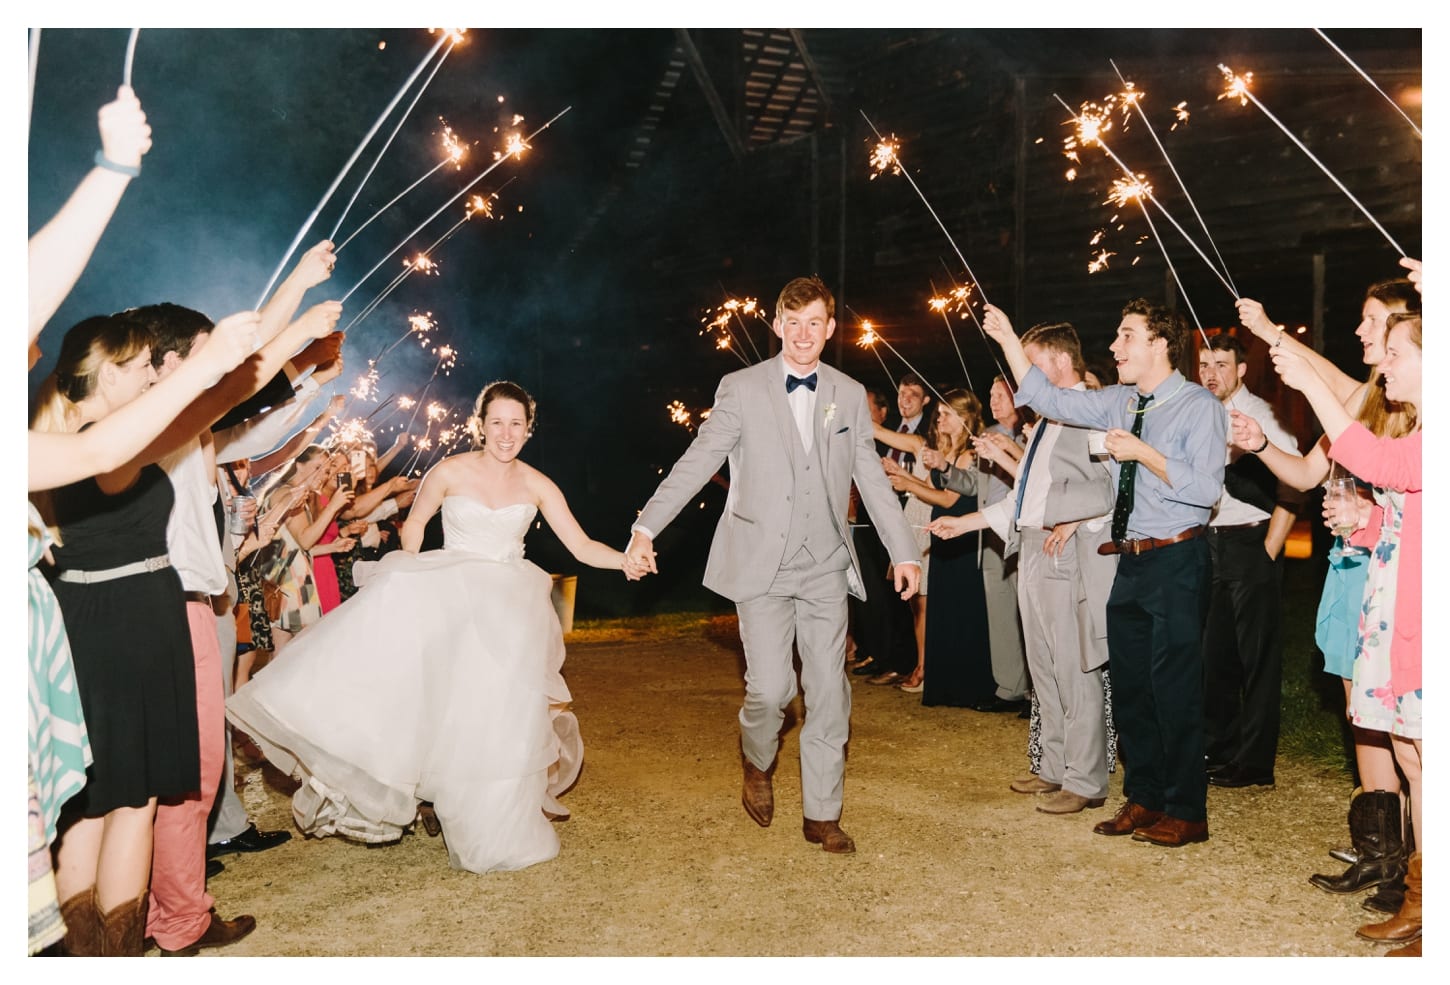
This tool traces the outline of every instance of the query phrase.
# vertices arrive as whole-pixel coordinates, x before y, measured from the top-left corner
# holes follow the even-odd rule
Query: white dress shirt
[[[1241,386],[1231,396],[1229,405],[1222,405],[1227,416],[1233,408],[1256,421],[1270,442],[1288,454],[1299,455],[1297,440],[1278,422],[1272,407],[1266,401]],[[1257,523],[1269,519],[1271,514],[1230,495],[1226,486],[1216,505],[1210,522],[1211,526],[1234,526]],[[1232,443],[1230,427],[1230,440],[1226,453],[1225,464],[1231,464],[1240,457],[1251,453],[1238,448]]]

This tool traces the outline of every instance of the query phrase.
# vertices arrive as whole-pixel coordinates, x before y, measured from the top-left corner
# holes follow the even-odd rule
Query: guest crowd
[[[1105,806],[1110,773],[1122,766],[1125,802],[1093,831],[1174,847],[1208,840],[1207,787],[1272,786],[1279,729],[1283,549],[1307,491],[1325,485],[1324,522],[1336,533],[1315,630],[1328,672],[1342,678],[1360,785],[1349,802],[1349,847],[1330,852],[1349,868],[1310,881],[1330,893],[1360,892],[1389,919],[1359,927],[1358,936],[1418,955],[1421,929],[1421,266],[1408,259],[1409,279],[1377,282],[1366,291],[1359,328],[1368,378],[1354,380],[1272,321],[1255,300],[1238,301],[1241,329],[1198,340],[1175,311],[1139,298],[1124,305],[1109,366],[1090,371],[1073,325],[1044,322],[1018,335],[1004,311],[987,305],[983,326],[1005,355],[1006,371],[990,384],[987,426],[977,394],[904,375],[894,395],[868,389],[882,465],[924,555],[918,596],[902,601],[869,514],[853,500],[851,520],[867,588],[852,610],[851,672],[869,683],[921,695],[920,703],[1028,718],[1028,771],[1009,785],[1047,815],[1071,815]],[[332,243],[309,249],[260,310],[213,320],[179,304],[155,303],[82,320],[60,337],[56,364],[34,403],[29,434],[29,948],[73,955],[185,955],[235,942],[256,928],[251,915],[222,916],[205,883],[227,853],[265,851],[291,835],[256,830],[232,789],[232,747],[223,702],[301,631],[354,593],[353,565],[393,550],[416,483],[384,475],[401,449],[323,438],[342,398],[310,417],[311,397],[343,371],[336,301],[300,310],[304,294],[331,275]],[[31,367],[41,331],[72,288],[152,140],[137,98],[126,87],[100,113],[96,167],[29,244]],[[1246,389],[1249,334],[1266,345],[1274,372],[1307,399],[1323,431],[1305,453],[1265,400]]]
[[[237,941],[256,928],[251,915],[221,916],[205,882],[231,853],[264,851],[291,838],[289,832],[261,832],[249,820],[231,782],[232,742],[224,717],[224,699],[300,632],[353,593],[352,564],[398,547],[398,523],[417,487],[406,477],[379,478],[404,445],[404,435],[381,457],[369,442],[322,439],[343,398],[309,420],[310,399],[342,371],[339,303],[326,301],[297,314],[305,291],[327,280],[335,259],[326,241],[310,249],[258,312],[243,312],[215,322],[199,312],[166,301],[84,319],[63,334],[55,366],[36,396],[29,434],[29,684],[30,952],[50,947],[68,955],[188,955]],[[98,115],[102,147],[94,166],[56,216],[31,238],[29,252],[31,367],[41,356],[35,341],[76,281],[152,140],[135,94],[125,87]]]
[[[1376,282],[1365,293],[1358,329],[1369,377],[1356,381],[1274,323],[1253,299],[1238,301],[1239,330],[1263,342],[1278,377],[1306,397],[1323,430],[1306,455],[1267,401],[1249,390],[1246,339],[1230,332],[1193,334],[1178,313],[1139,298],[1125,304],[1112,348],[1116,382],[1088,370],[1077,334],[1069,323],[1040,323],[1018,337],[1004,311],[988,305],[983,329],[1001,346],[1012,376],[992,382],[988,429],[974,393],[934,389],[913,372],[900,379],[893,416],[888,395],[868,388],[882,463],[924,551],[922,588],[909,604],[894,596],[885,563],[852,613],[851,674],[922,696],[922,702],[1027,717],[1029,772],[1009,784],[1045,814],[1068,815],[1105,806],[1110,772],[1123,763],[1125,801],[1094,832],[1176,847],[1208,840],[1207,788],[1272,787],[1279,734],[1282,672],[1282,557],[1306,491],[1324,485],[1324,522],[1337,536],[1315,625],[1327,672],[1342,677],[1359,781],[1348,811],[1350,846],[1329,851],[1349,868],[1308,880],[1329,893],[1370,892],[1363,905],[1391,916],[1356,931],[1366,940],[1398,944],[1389,955],[1419,955],[1421,926],[1420,434],[1421,264],[1405,258],[1410,277]],[[853,505],[852,523],[863,567],[881,560],[871,518]]]

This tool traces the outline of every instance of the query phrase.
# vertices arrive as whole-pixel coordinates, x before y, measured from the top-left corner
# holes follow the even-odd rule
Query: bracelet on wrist
[[[104,150],[97,149],[92,162],[98,167],[133,178],[139,177],[141,170],[139,166],[131,166],[120,164],[111,160],[105,156]]]
[[[1259,454],[1266,450],[1270,443],[1269,439],[1265,436],[1263,442],[1258,448],[1252,450],[1252,454]]]

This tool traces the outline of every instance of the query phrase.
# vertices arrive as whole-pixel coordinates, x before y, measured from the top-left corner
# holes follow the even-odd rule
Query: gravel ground
[[[560,825],[561,855],[524,871],[481,875],[450,870],[443,843],[418,830],[395,845],[373,848],[336,839],[295,839],[266,853],[230,857],[210,886],[221,914],[253,913],[259,929],[222,955],[691,956],[1373,956],[1383,950],[1354,937],[1355,928],[1370,918],[1356,896],[1331,896],[1308,885],[1310,872],[1339,870],[1325,850],[1346,841],[1345,812],[1351,791],[1346,777],[1280,760],[1276,789],[1209,790],[1210,842],[1173,850],[1090,832],[1121,802],[1121,775],[1114,776],[1107,807],[1064,817],[1042,814],[1007,784],[1026,771],[1026,722],[1010,715],[921,707],[918,697],[853,678],[854,708],[843,824],[859,846],[855,856],[830,856],[803,841],[799,830],[798,700],[776,770],[776,824],[761,830],[742,811],[736,714],[741,692],[741,659],[733,617],[713,617],[659,636],[620,630],[572,633],[565,667],[585,741],[586,765],[577,786],[563,798],[574,816]],[[269,769],[238,767],[244,798],[262,829],[291,827],[286,779]]]

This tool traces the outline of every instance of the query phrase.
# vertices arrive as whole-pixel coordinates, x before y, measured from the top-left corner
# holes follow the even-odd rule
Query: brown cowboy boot
[[[1410,856],[1405,881],[1406,886],[1404,900],[1398,912],[1388,920],[1381,923],[1361,926],[1356,933],[1362,938],[1381,943],[1408,943],[1421,938],[1422,924],[1421,852],[1415,852]]]
[[[138,957],[143,955],[143,943],[149,897],[149,893],[143,893],[138,898],[118,905],[109,911],[99,914],[102,949],[100,953],[105,956]]]
[[[82,892],[75,894],[61,904],[60,911],[66,930],[61,946],[62,953],[68,956],[102,956],[102,950],[100,917],[95,901],[95,887],[91,886]]]

